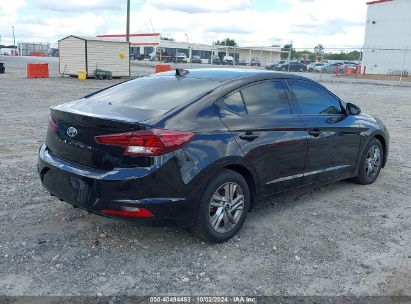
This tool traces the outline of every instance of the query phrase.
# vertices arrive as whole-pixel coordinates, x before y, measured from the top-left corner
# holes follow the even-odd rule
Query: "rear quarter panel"
[[[194,164],[193,172],[189,174],[190,178],[188,182],[192,184],[195,192],[202,191],[210,179],[219,171],[223,168],[232,165],[239,165],[246,168],[257,182],[256,175],[254,168],[245,160],[244,155],[237,142],[219,117],[220,108],[214,103],[214,96],[209,96],[205,100],[197,102],[174,114],[170,118],[160,121],[156,124],[156,128],[162,128],[176,130],[190,131],[195,133],[193,139],[185,146],[182,149]]]

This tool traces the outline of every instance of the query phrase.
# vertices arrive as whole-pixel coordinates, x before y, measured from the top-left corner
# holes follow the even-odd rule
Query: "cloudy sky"
[[[293,41],[296,47],[311,47],[319,43],[329,47],[354,46],[362,45],[366,15],[366,0],[204,0],[200,1],[190,0],[131,0],[131,33],[151,33],[153,30],[150,23],[150,18],[155,31],[184,42],[186,32],[190,42],[209,43],[229,37],[235,39],[240,46],[282,44]],[[87,36],[94,36],[100,34],[121,34],[125,32],[125,22],[126,0],[0,0],[0,32],[2,44],[12,42],[12,26],[15,26],[16,41],[33,41],[54,42],[63,37],[73,34]]]

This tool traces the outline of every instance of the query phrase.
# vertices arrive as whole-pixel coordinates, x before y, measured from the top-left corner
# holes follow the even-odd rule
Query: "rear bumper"
[[[44,144],[39,149],[38,172],[43,186],[54,196],[74,206],[88,211],[97,214],[112,218],[118,218],[141,221],[171,221],[183,225],[189,226],[195,223],[198,208],[197,199],[189,199],[186,191],[188,186],[181,183],[178,178],[169,175],[172,169],[172,164],[161,167],[154,166],[147,168],[117,168],[111,171],[103,171],[86,167],[66,161],[52,154]],[[148,218],[140,218],[106,214],[101,210],[127,210],[131,207],[144,208],[150,211],[155,216]]]

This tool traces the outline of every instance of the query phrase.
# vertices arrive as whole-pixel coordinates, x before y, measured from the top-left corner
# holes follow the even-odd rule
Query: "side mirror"
[[[346,111],[347,115],[359,115],[361,113],[361,109],[356,105],[351,103],[347,103],[346,106]]]

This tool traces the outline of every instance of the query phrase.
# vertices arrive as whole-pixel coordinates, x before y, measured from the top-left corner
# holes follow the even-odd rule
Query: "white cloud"
[[[161,10],[173,10],[177,11],[190,13],[201,12],[212,12],[216,11],[223,12],[229,12],[235,10],[244,10],[244,8],[248,8],[250,5],[250,0],[216,0],[198,1],[176,0],[171,1],[167,0],[151,0],[147,1],[151,6]]]
[[[24,0],[0,0],[0,17],[4,17],[8,15],[14,14],[17,10],[25,6],[26,5],[26,1]]]
[[[348,11],[336,9],[335,1],[325,0],[289,0],[291,7],[282,12],[274,11],[260,12],[253,9],[248,2],[244,4],[244,9],[238,9],[234,1],[227,1],[227,8],[231,4],[233,9],[229,13],[220,11],[190,13],[176,9],[185,3],[189,5],[192,1],[177,0],[177,4],[160,6],[166,0],[151,0],[142,5],[139,11],[133,12],[131,27],[132,32],[151,32],[149,18],[151,18],[155,31],[160,32],[175,39],[185,41],[185,32],[189,37],[190,41],[195,42],[209,43],[229,37],[233,38],[241,45],[270,45],[279,39],[284,43],[293,40],[297,47],[313,46],[318,43],[332,46],[339,45],[361,45],[363,40],[363,25],[365,21],[366,5],[357,0],[346,0],[344,6],[353,8]],[[126,27],[123,20],[118,31]]]
[[[62,1],[54,0],[35,0],[31,2],[32,6],[40,8],[40,9],[56,11],[66,11],[64,12],[71,11],[69,12],[75,11],[94,10],[92,11],[99,10],[117,10],[122,8],[122,4],[118,1],[106,0],[66,0]]]
[[[264,11],[255,11],[252,0],[212,0],[204,1],[182,0],[132,0],[131,32],[137,33],[152,32],[150,18],[156,32],[160,32],[165,36],[185,41],[187,32],[190,42],[208,43],[228,37],[233,38],[242,46],[257,45],[270,45],[279,41],[284,44],[292,40],[297,47],[311,47],[319,43],[329,46],[362,45],[366,12],[365,2],[356,0],[345,0],[341,7],[335,4],[343,1],[317,0],[279,0],[290,5],[287,9],[279,11],[270,10]],[[0,18],[3,22],[0,26],[0,36],[12,22],[20,30],[20,39],[43,40],[56,40],[71,34],[94,36],[100,34],[125,33],[125,6],[120,5],[118,1],[104,0],[67,0],[63,1],[37,0],[29,4],[24,0],[0,0]],[[40,14],[19,15],[19,9],[24,7],[26,13],[28,6],[40,12]],[[342,9],[347,6],[351,9]]]

